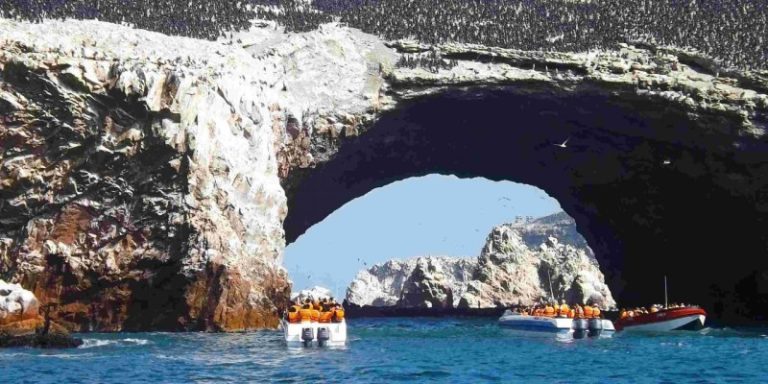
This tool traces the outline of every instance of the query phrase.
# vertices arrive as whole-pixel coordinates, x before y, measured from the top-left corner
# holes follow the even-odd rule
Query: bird
[[[567,142],[571,139],[569,138],[562,143],[558,144],[554,144],[552,145],[557,146],[563,148],[567,148]]]
[[[664,163],[662,164],[667,165],[671,164],[671,160],[667,159],[662,162]]]

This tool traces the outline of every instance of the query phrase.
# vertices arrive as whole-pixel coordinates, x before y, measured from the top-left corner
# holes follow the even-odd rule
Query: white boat
[[[346,319],[343,319],[339,322],[324,323],[314,322],[289,323],[286,319],[281,319],[281,327],[283,328],[285,341],[288,346],[296,347],[301,346],[327,346],[331,347],[342,346],[346,345],[347,333]]]
[[[563,317],[549,317],[528,315],[524,315],[511,310],[506,310],[499,319],[499,325],[520,331],[531,332],[538,332],[564,334],[572,335],[576,338],[588,336],[608,336],[614,333],[615,329],[613,324],[610,320],[604,319],[574,319]]]

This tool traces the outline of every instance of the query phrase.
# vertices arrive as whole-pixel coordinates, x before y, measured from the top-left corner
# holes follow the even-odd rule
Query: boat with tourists
[[[664,306],[658,305],[654,305],[648,308],[636,308],[629,310],[622,310],[615,325],[617,330],[624,331],[665,332],[679,330],[698,330],[703,328],[705,323],[707,314],[705,310],[697,306],[681,304],[675,304],[669,305],[667,301],[667,280],[665,275],[664,281],[665,293],[665,302]]]
[[[281,326],[283,330],[285,342],[289,346],[303,346],[307,347],[314,346],[324,347],[345,346],[347,337],[347,328],[344,311],[340,304],[327,299],[319,300],[307,299],[303,305],[296,303],[290,307],[281,320]]]
[[[615,325],[616,329],[620,331],[666,332],[677,330],[698,330],[703,328],[706,320],[706,311],[700,307],[683,305],[682,306],[662,307],[654,306],[649,309],[636,309],[628,311],[622,311]]]
[[[577,304],[572,308],[562,302],[561,305],[536,306],[530,309],[506,310],[498,320],[499,325],[519,331],[553,333],[561,335],[569,335],[575,338],[609,336],[615,331],[614,325],[610,320],[602,318],[599,307],[587,305],[583,306]]]

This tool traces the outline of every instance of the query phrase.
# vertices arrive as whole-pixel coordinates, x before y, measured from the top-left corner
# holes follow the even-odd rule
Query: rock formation
[[[299,300],[301,303],[307,299],[317,300],[325,298],[332,298],[333,294],[330,290],[324,287],[318,286],[314,286],[314,287],[307,289],[302,290],[291,295],[291,301]]]
[[[24,289],[19,284],[8,284],[0,279],[0,328],[16,328],[22,326],[31,329],[42,325],[42,318],[39,314],[39,302],[32,292]]]
[[[549,191],[579,223],[612,283],[627,300],[645,301],[651,267],[663,257],[642,246],[657,240],[680,261],[666,264],[673,281],[684,279],[689,255],[716,250],[710,245],[691,250],[681,219],[695,217],[694,207],[706,206],[716,215],[741,220],[745,228],[762,228],[768,214],[765,139],[768,80],[764,72],[730,70],[694,52],[666,47],[627,43],[608,50],[577,53],[531,52],[463,44],[425,45],[410,41],[388,42],[333,23],[308,33],[288,34],[271,22],[255,23],[252,28],[216,42],[168,36],[95,21],[45,21],[38,24],[0,19],[0,275],[33,291],[42,303],[56,303],[55,319],[73,330],[236,330],[277,326],[277,309],[287,302],[291,287],[280,261],[284,245],[347,201],[381,185],[410,176],[436,172],[528,182]],[[725,315],[754,316],[760,296],[766,235],[762,231],[720,228],[723,244],[737,244],[737,249],[716,248],[718,254],[733,252],[740,257],[729,274],[707,265],[696,283],[676,291]],[[569,136],[576,151],[553,152],[551,143]],[[713,239],[715,230],[695,219],[693,231]],[[426,56],[445,65],[400,65]]]
[[[478,259],[467,259],[443,257],[421,257],[405,261],[389,261],[360,272],[347,291],[347,301],[354,305],[415,307],[428,308],[483,308],[541,303],[551,299],[549,284],[551,276],[552,291],[557,299],[564,299],[571,303],[595,303],[604,307],[613,307],[615,303],[591,250],[576,229],[574,221],[563,212],[530,222],[500,225],[492,230]]]
[[[82,340],[70,337],[66,330],[59,325],[46,320],[39,313],[39,302],[32,292],[24,289],[19,284],[8,284],[0,279],[0,347],[16,347],[27,346],[47,348],[70,347],[75,347],[82,344]]]
[[[381,264],[377,264],[366,270],[362,270],[351,283],[347,290],[346,297],[347,302],[356,305],[386,306],[443,307],[454,307],[466,287],[466,282],[471,279],[477,264],[474,260],[458,258],[428,256],[403,261],[391,260]]]
[[[316,130],[329,142],[353,133],[368,109],[374,107],[381,83],[377,67],[368,59],[384,46],[354,31],[332,27],[307,35],[288,35],[273,26],[242,36],[242,46],[171,37],[104,23],[84,21],[49,22],[39,25],[0,20],[0,67],[2,71],[0,140],[2,147],[0,226],[0,274],[34,291],[43,302],[57,303],[55,319],[75,330],[203,329],[232,330],[275,326],[277,309],[288,301],[290,287],[280,259],[285,242],[281,225],[288,206],[279,180],[293,164],[306,166],[314,160],[304,149],[311,144],[305,125],[319,115]]]

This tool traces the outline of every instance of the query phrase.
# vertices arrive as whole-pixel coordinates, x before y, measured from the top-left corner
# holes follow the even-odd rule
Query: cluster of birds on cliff
[[[251,19],[257,18],[277,21],[291,31],[308,31],[323,23],[337,21],[387,39],[414,38],[426,43],[459,42],[528,50],[584,51],[597,48],[611,48],[618,42],[641,40],[659,44],[694,48],[721,61],[723,66],[745,69],[765,69],[768,56],[764,41],[768,35],[768,6],[764,0],[740,0],[720,1],[698,0],[359,0],[174,0],[165,1],[144,0],[11,0],[0,3],[2,16],[34,20],[49,18],[97,18],[104,21],[129,23],[139,28],[192,37],[214,39],[228,32],[249,27]]]

